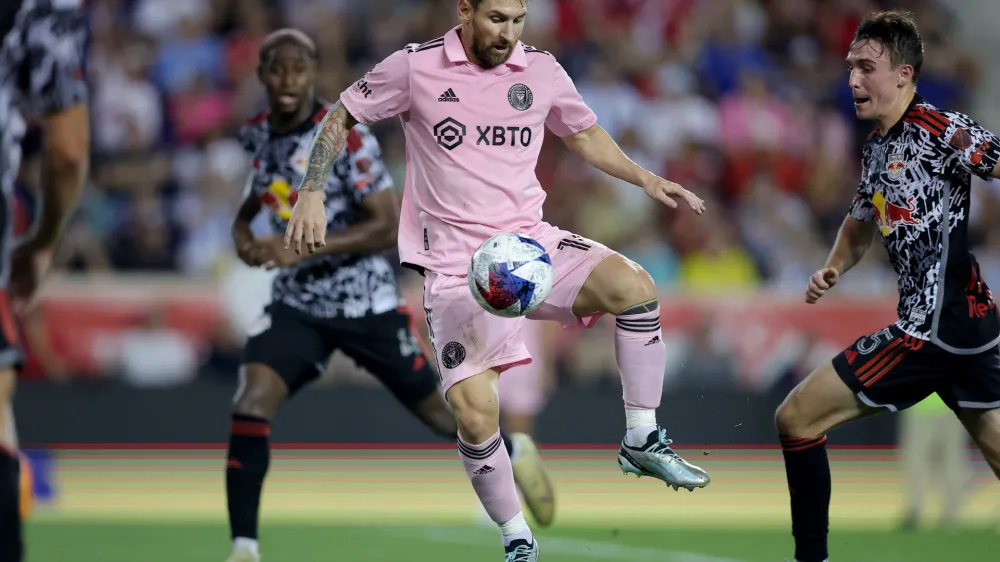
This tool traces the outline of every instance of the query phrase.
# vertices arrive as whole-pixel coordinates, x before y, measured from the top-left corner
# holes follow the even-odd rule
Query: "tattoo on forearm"
[[[345,108],[338,103],[326,115],[320,125],[320,130],[313,144],[303,180],[298,189],[302,191],[322,191],[331,169],[340,153],[344,148],[349,130],[347,123],[349,114]]]

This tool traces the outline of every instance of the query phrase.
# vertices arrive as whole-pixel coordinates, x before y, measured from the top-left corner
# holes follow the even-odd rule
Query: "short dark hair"
[[[467,0],[474,10],[474,11],[477,10],[484,0]],[[527,4],[528,0],[524,0],[524,3]]]
[[[912,12],[896,10],[869,13],[861,22],[855,34],[852,46],[864,41],[877,40],[888,52],[892,68],[897,68],[903,64],[911,65],[914,70],[913,78],[915,83],[919,76],[923,61],[923,42],[914,20]]]
[[[292,44],[302,47],[306,52],[307,56],[315,61],[318,57],[317,50],[315,44],[311,38],[303,32],[297,29],[289,28],[284,28],[273,32],[266,37],[262,43],[259,52],[259,61],[261,65],[267,64],[269,58],[275,49],[286,44]]]

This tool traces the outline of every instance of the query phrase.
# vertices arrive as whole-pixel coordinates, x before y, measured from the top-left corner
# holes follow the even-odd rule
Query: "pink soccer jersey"
[[[545,194],[534,174],[546,127],[561,138],[590,128],[597,120],[560,64],[549,54],[518,43],[506,64],[487,70],[469,62],[456,27],[443,37],[420,45],[410,45],[386,58],[340,96],[344,106],[359,122],[367,124],[397,115],[402,119],[406,141],[407,171],[400,222],[398,244],[402,262],[447,275],[465,275],[471,255],[486,238],[501,232],[516,232],[529,235],[540,228]]]

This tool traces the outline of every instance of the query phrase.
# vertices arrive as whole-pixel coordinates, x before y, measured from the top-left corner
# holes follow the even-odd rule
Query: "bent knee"
[[[476,389],[460,389],[456,386],[448,393],[448,399],[460,432],[463,438],[473,443],[481,443],[497,432],[499,428],[499,408],[498,401],[495,391],[490,395],[489,391],[480,387]]]
[[[656,287],[651,276],[638,264],[622,257],[623,264],[620,270],[620,274],[616,276],[608,288],[606,296],[606,305],[610,313],[619,314],[636,305],[648,303],[657,299]]]
[[[435,391],[433,395],[410,407],[415,416],[439,436],[453,439],[457,437],[457,421],[454,413],[439,393]]]
[[[794,435],[794,429],[796,429],[796,414],[794,410],[794,406],[790,405],[790,400],[787,399],[779,405],[774,414],[774,426],[779,436],[784,437]]]
[[[825,434],[828,428],[808,412],[795,397],[794,392],[777,408],[774,418],[775,429],[780,437],[809,438],[817,438]]]
[[[233,413],[241,415],[251,416],[269,419],[273,418],[287,397],[288,393],[287,385],[275,371],[269,367],[259,364],[251,364],[241,368],[241,383],[234,400]]]

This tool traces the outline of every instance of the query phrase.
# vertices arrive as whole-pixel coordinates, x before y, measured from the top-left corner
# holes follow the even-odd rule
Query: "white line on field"
[[[630,562],[746,562],[741,560],[680,551],[628,546],[588,540],[549,536],[539,539],[541,557],[548,553],[601,560],[626,560]],[[474,527],[435,527],[426,529],[412,536],[428,541],[447,544],[476,545],[485,546],[491,538],[494,542],[499,538],[496,532],[487,533]]]

